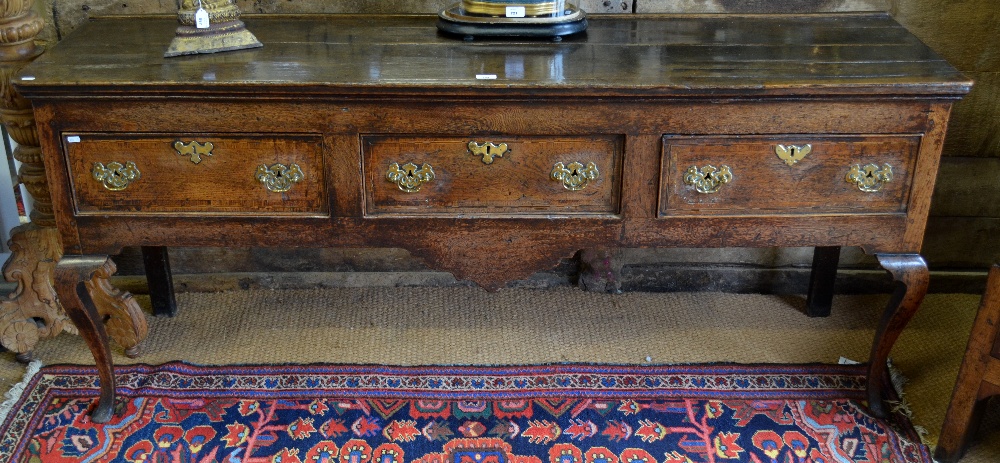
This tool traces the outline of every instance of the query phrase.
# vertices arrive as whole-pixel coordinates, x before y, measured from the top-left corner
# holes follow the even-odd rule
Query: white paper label
[[[195,17],[195,22],[196,28],[200,29],[209,28],[210,24],[209,20],[209,16],[206,10],[200,7],[196,12]]]
[[[22,82],[23,81],[31,81],[35,80],[35,77],[33,76],[25,76],[21,77]]]
[[[497,79],[497,75],[495,74],[478,74],[477,73],[476,78],[480,80],[493,80]]]
[[[526,8],[523,6],[506,6],[506,17],[513,18],[522,18],[526,16]]]
[[[80,136],[67,136],[66,140],[68,144],[69,143],[79,143],[81,140]]]

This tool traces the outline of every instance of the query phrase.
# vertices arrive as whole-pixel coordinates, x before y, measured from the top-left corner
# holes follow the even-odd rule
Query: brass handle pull
[[[468,144],[468,150],[474,155],[481,156],[483,164],[492,164],[494,161],[494,157],[501,157],[509,151],[507,143],[494,144],[493,142],[486,142],[482,145],[475,141],[470,141]]]
[[[600,174],[596,164],[592,162],[588,162],[586,166],[579,162],[574,161],[565,166],[562,162],[557,162],[553,167],[550,176],[553,180],[562,182],[563,187],[571,191],[576,191],[584,189],[591,180],[596,180]]]
[[[890,182],[893,178],[892,167],[888,164],[884,164],[880,167],[872,162],[864,166],[857,164],[850,167],[845,179],[849,183],[855,184],[860,191],[867,192],[877,192],[881,190],[885,183]]]
[[[272,192],[281,193],[289,191],[294,184],[304,179],[304,175],[299,165],[293,163],[287,166],[283,164],[278,163],[270,166],[263,164],[258,166],[255,176],[256,179],[263,183],[266,189]]]
[[[422,185],[434,179],[435,175],[431,165],[425,163],[418,167],[415,163],[409,162],[400,167],[398,163],[394,163],[390,165],[386,175],[387,180],[396,184],[401,191],[408,193],[414,193],[419,191]]]
[[[130,161],[126,161],[124,165],[116,161],[112,161],[105,165],[99,162],[95,163],[92,169],[92,175],[94,179],[102,183],[105,188],[111,191],[120,191],[125,189],[133,182],[139,179],[141,175],[134,162]]]
[[[684,183],[695,188],[697,192],[705,194],[711,194],[716,193],[720,189],[722,185],[729,183],[733,179],[733,175],[729,166],[721,165],[718,169],[710,164],[699,169],[697,166],[690,166],[687,170],[684,177]]]
[[[212,151],[215,145],[211,142],[200,143],[196,141],[185,143],[180,140],[176,140],[172,145],[179,156],[188,156],[190,161],[195,164],[199,164],[202,160],[202,156],[212,156]]]
[[[792,166],[806,157],[807,155],[811,153],[812,148],[811,144],[801,145],[785,145],[779,144],[775,146],[775,152],[778,157],[785,162],[788,166]]]

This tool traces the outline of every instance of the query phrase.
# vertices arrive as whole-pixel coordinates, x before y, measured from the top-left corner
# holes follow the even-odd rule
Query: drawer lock
[[[851,166],[845,180],[849,183],[855,184],[860,191],[867,192],[877,192],[881,190],[884,184],[890,182],[893,178],[892,167],[888,164],[884,164],[880,167],[873,162],[864,166],[857,164]]]
[[[722,185],[729,183],[733,179],[733,175],[729,166],[723,164],[718,168],[708,164],[700,169],[696,166],[690,166],[687,170],[684,177],[684,183],[693,187],[697,192],[705,194],[711,194],[716,193],[720,189]]]
[[[125,189],[133,182],[141,177],[141,174],[133,161],[126,161],[124,165],[118,162],[114,161],[105,165],[99,162],[94,164],[92,171],[92,175],[94,179],[102,183],[105,188],[111,191],[120,191]]]
[[[422,185],[434,179],[435,175],[431,165],[425,163],[419,167],[411,162],[400,167],[398,163],[394,163],[390,165],[386,175],[387,180],[396,184],[400,190],[409,193],[414,193],[419,191]]]
[[[495,144],[491,142],[487,142],[482,145],[475,141],[470,141],[468,144],[469,151],[474,155],[482,157],[482,162],[485,164],[492,164],[494,161],[494,157],[503,157],[503,155],[509,151],[508,146],[506,143]]]
[[[289,191],[294,184],[304,179],[304,175],[301,169],[298,165],[293,163],[287,166],[279,163],[269,167],[263,164],[258,166],[255,176],[269,191],[280,193]]]
[[[588,162],[586,166],[579,162],[573,162],[565,166],[562,162],[557,162],[554,166],[550,174],[552,179],[558,181],[562,182],[563,187],[571,191],[576,191],[584,189],[591,180],[596,180],[599,176],[599,172],[597,166],[592,162]]]
[[[785,162],[788,166],[792,166],[806,157],[807,155],[811,153],[812,148],[811,144],[801,145],[785,145],[779,144],[775,146],[775,152],[778,157]]]

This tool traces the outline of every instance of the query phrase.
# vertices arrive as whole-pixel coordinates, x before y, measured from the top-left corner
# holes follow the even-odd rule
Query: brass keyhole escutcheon
[[[890,182],[893,178],[893,174],[892,167],[888,164],[884,164],[880,167],[872,162],[864,166],[857,164],[851,166],[845,180],[849,183],[855,184],[860,191],[867,192],[877,192],[881,190],[885,183]]]
[[[494,157],[503,157],[503,155],[509,151],[508,145],[505,143],[494,144],[493,142],[487,142],[480,144],[475,141],[470,141],[467,146],[469,151],[473,154],[481,157],[484,164],[492,164],[494,161]]]
[[[710,164],[699,169],[697,166],[690,166],[687,170],[683,179],[685,184],[694,187],[697,192],[705,194],[713,194],[720,190],[722,185],[729,183],[733,179],[733,175],[729,166],[721,165],[718,169]]]
[[[434,179],[435,175],[432,166],[426,163],[418,167],[415,163],[410,162],[401,166],[397,163],[392,163],[389,168],[386,174],[386,179],[391,182],[395,183],[400,190],[407,193],[414,193],[419,191],[422,185]]]
[[[274,192],[281,193],[289,191],[294,184],[304,179],[304,175],[299,165],[293,163],[287,166],[279,163],[269,166],[262,164],[258,166],[255,176],[269,191]]]
[[[198,164],[203,160],[201,156],[212,156],[212,151],[214,148],[214,144],[210,142],[201,143],[196,141],[185,143],[180,140],[178,140],[173,143],[173,147],[179,156],[187,156],[192,163]]]
[[[94,179],[102,183],[105,188],[111,191],[119,191],[124,190],[133,182],[141,178],[141,174],[134,162],[130,161],[126,161],[124,165],[116,161],[112,161],[106,165],[99,162],[95,163],[92,169],[92,175]]]
[[[589,161],[586,166],[579,162],[574,161],[565,166],[562,162],[557,162],[554,166],[550,175],[553,180],[562,182],[563,187],[571,191],[576,191],[584,189],[591,180],[596,180],[599,176],[599,171],[595,163]]]
[[[775,154],[789,166],[793,166],[811,153],[812,148],[811,144],[801,145],[785,145],[779,144],[775,146]]]

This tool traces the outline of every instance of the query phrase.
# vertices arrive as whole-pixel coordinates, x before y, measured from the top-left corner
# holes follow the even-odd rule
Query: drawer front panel
[[[78,214],[153,214],[192,213],[202,215],[261,214],[328,215],[329,207],[323,179],[323,145],[321,136],[281,134],[265,135],[63,133],[63,142],[73,187],[73,192]]]
[[[406,137],[373,135],[362,138],[366,188],[366,211],[367,215],[404,214],[448,216],[478,215],[542,216],[551,214],[566,215],[598,215],[617,214],[619,207],[623,137],[611,135],[568,137]]]
[[[920,141],[920,136],[834,136],[812,137],[795,135],[758,137],[712,136],[664,136],[659,215],[664,216],[689,215],[760,215],[814,213],[901,213],[906,211],[913,168]]]

